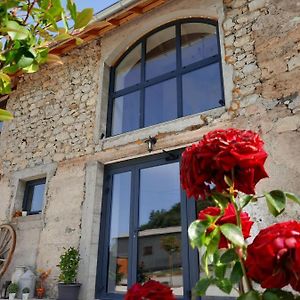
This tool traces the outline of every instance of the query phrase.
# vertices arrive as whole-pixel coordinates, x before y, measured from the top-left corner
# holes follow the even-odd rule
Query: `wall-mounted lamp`
[[[146,140],[145,141],[146,145],[147,143],[147,148],[148,152],[152,152],[153,150],[153,146],[156,144],[157,140],[155,137],[148,136],[150,137]]]

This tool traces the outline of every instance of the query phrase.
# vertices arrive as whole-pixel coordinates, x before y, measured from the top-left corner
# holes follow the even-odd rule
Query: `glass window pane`
[[[218,54],[218,41],[216,31],[216,27],[213,25],[202,23],[189,23],[185,24],[182,24],[181,30],[182,58],[182,65],[185,66],[193,63],[210,57]]]
[[[183,112],[184,116],[212,109],[221,106],[219,102],[223,98],[222,94],[222,90],[220,74],[220,70],[219,63],[216,63],[186,74],[182,76],[183,90]]]
[[[112,199],[111,216],[111,224],[109,244],[109,257],[108,280],[108,292],[127,292],[128,264],[128,251],[130,206],[131,182],[131,172],[122,173],[113,175]]]
[[[171,26],[152,35],[147,39],[146,44],[146,80],[168,72],[175,70],[176,66],[176,45],[175,30],[175,26]]]
[[[130,52],[127,55],[121,62],[117,67],[115,71],[115,91],[117,91],[133,85],[139,83],[141,79],[141,44],[137,46]]]
[[[42,211],[43,208],[44,198],[45,184],[43,183],[41,184],[39,184],[32,186],[33,191],[32,195],[31,208],[30,212],[38,212]]]
[[[129,131],[135,130],[135,129],[139,128],[140,108],[140,92],[138,91],[133,93],[122,96],[113,100],[114,102],[113,110],[112,125],[112,135],[115,135]]]
[[[170,286],[176,295],[183,295],[183,279],[181,255],[181,242],[180,193],[179,170],[179,163],[177,162],[172,164],[162,165],[140,170],[140,195],[139,218],[138,259],[138,282],[144,282],[151,279],[159,281]]]
[[[146,88],[145,93],[145,126],[148,126],[177,118],[177,96],[176,79],[174,78]]]

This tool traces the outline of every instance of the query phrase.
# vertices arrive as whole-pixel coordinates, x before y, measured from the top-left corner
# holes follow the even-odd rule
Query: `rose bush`
[[[192,222],[188,230],[191,246],[199,248],[201,266],[207,275],[199,279],[194,289],[194,295],[203,296],[210,285],[214,285],[229,295],[235,284],[240,294],[239,300],[300,300],[299,296],[280,289],[289,284],[296,291],[300,292],[300,223],[293,221],[274,225],[260,232],[251,245],[247,246],[246,240],[250,235],[250,230],[253,223],[244,209],[248,204],[261,198],[265,198],[270,213],[275,217],[283,213],[288,199],[300,204],[300,200],[296,195],[278,190],[267,192],[262,195],[255,195],[255,186],[263,178],[268,177],[264,167],[267,155],[263,147],[264,143],[258,135],[251,131],[232,129],[226,130],[215,130],[205,135],[202,140],[186,149],[183,154],[180,174],[182,186],[188,197],[194,196],[196,200],[200,198],[215,202],[215,207],[209,207],[201,211],[198,215],[198,220]],[[262,292],[254,289],[251,280],[255,280],[266,290]]]
[[[164,285],[159,282],[152,280],[148,281],[142,285],[138,283],[135,284],[130,288],[125,296],[125,300],[175,300],[175,296],[174,296],[172,291],[168,286]]]
[[[194,196],[196,200],[200,196],[205,199],[206,195],[210,194],[211,184],[215,185],[219,192],[225,191],[228,186],[224,180],[224,176],[231,177],[232,171],[234,174],[234,188],[248,194],[255,194],[255,185],[263,178],[268,177],[264,167],[264,163],[268,155],[263,148],[264,144],[259,135],[251,131],[232,129],[225,130],[216,130],[204,135],[203,139],[197,143],[187,148],[182,155],[181,172],[181,181],[182,187],[186,190],[188,197]]]
[[[293,289],[300,292],[300,223],[295,221],[287,221],[289,222],[280,223],[273,225],[261,231],[254,240],[252,244],[248,246],[247,253],[246,267],[248,276],[255,281],[261,284],[262,288],[282,288],[289,284],[293,287]]]
[[[206,220],[208,216],[220,216],[215,223],[215,226],[219,226],[221,225],[230,223],[231,224],[237,224],[236,212],[234,208],[233,204],[230,203],[225,209],[223,215],[221,213],[221,208],[217,207],[209,207],[199,212],[198,217],[199,220]],[[241,213],[241,218],[242,232],[245,239],[250,237],[250,231],[253,224],[254,223],[250,220],[250,216],[245,212]],[[220,238],[219,245],[219,249],[224,248],[228,248],[228,247],[230,243],[222,233]],[[209,231],[213,230],[211,228]]]

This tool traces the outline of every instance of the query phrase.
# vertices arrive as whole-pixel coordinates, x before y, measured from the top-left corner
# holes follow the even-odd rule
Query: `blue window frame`
[[[180,188],[179,175],[179,159],[181,151],[175,151],[170,154],[160,154],[145,158],[110,165],[105,168],[104,188],[101,224],[99,242],[96,288],[96,299],[123,299],[128,287],[137,282],[143,282],[150,278],[166,283],[173,289],[177,299],[191,299],[191,292],[199,277],[199,264],[198,253],[189,246],[187,231],[189,224],[196,218],[197,212],[210,204],[202,201],[187,200],[185,192]],[[203,297],[202,300],[226,300],[231,297]]]
[[[218,27],[218,23],[212,20],[190,18],[169,23],[147,34],[126,51],[111,71],[108,117],[107,135],[112,136],[189,115],[205,111],[225,105],[223,89],[221,61]]]
[[[168,281],[177,295],[178,299],[190,299],[190,292],[197,279],[198,269],[190,267],[199,265],[197,253],[188,246],[187,228],[189,223],[196,217],[195,201],[186,201],[185,193],[181,190],[179,180],[179,152],[171,157],[164,154],[145,159],[138,159],[133,161],[115,164],[105,168],[105,191],[102,210],[102,220],[100,232],[96,294],[96,299],[123,299],[124,294],[129,287],[136,282],[142,282],[151,277],[161,281]],[[169,252],[171,243],[173,252]],[[151,251],[144,251],[151,247]],[[171,259],[173,265],[169,264]]]
[[[46,178],[41,178],[43,179],[34,180],[26,182],[23,204],[23,211],[27,211],[27,214],[30,215],[37,214],[41,213],[44,205],[44,196],[45,190]]]

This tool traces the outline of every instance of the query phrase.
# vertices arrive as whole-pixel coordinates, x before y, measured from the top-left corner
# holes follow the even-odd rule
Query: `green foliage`
[[[296,296],[294,299],[294,295],[290,292],[285,291],[278,289],[268,289],[263,293],[262,298],[264,300],[293,300],[298,298]]]
[[[180,226],[181,222],[180,215],[180,203],[173,205],[169,211],[163,209],[161,210],[152,210],[149,217],[149,222],[140,226],[140,230],[152,229],[157,228],[163,228],[173,226]]]
[[[13,117],[11,113],[5,110],[1,109],[0,110],[0,121],[4,121],[11,120]],[[1,73],[0,75],[1,77]]]
[[[208,288],[211,284],[212,283],[212,279],[210,278],[201,278],[196,284],[194,289],[194,293],[198,296],[204,296]]]
[[[73,247],[70,247],[65,253],[60,256],[60,261],[58,267],[60,268],[61,272],[60,276],[59,277],[60,282],[64,283],[65,284],[71,284],[76,282],[78,269],[80,258],[78,250]]]
[[[252,290],[248,292],[249,293],[244,294],[237,298],[237,300],[261,300],[260,294],[257,292]]]
[[[22,293],[27,294],[25,293],[30,293],[30,289],[28,287],[24,287],[26,288],[23,288]]]
[[[195,221],[191,223],[188,229],[188,233],[190,241],[190,243],[192,247],[193,248],[197,247],[200,248],[204,245],[206,236],[206,231],[209,226],[209,222],[205,221],[195,220]]]
[[[242,247],[245,246],[245,242],[241,229],[235,225],[230,223],[227,223],[220,226],[220,229],[224,236],[235,245],[238,246]]]
[[[7,291],[9,292],[7,293],[17,293],[19,289],[18,284],[14,283],[11,283],[8,287]]]
[[[266,199],[268,208],[271,214],[276,217],[282,213],[285,209],[286,201],[286,195],[283,191],[277,190],[275,190],[264,194]]]
[[[6,0],[0,2],[0,94],[7,94],[11,92],[11,80],[9,76],[18,72],[29,73],[37,72],[41,64],[52,61],[59,62],[59,57],[52,55],[52,59],[48,60],[48,48],[50,44],[68,39],[74,35],[79,30],[83,29],[91,20],[93,16],[93,10],[88,8],[78,13],[74,0],[68,0],[66,8],[63,7],[62,0]]]
[[[223,253],[220,259],[220,262],[226,264],[230,263],[238,259],[235,249],[231,248],[232,249],[228,249],[225,253]]]

